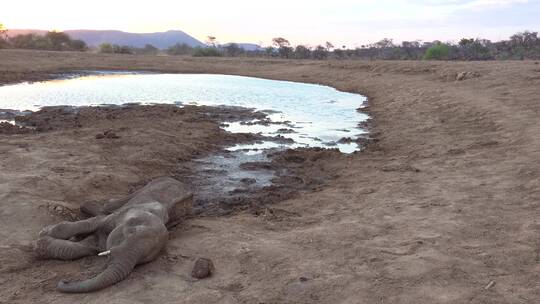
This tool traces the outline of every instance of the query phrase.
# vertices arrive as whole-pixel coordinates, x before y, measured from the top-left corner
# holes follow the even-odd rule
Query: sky
[[[525,30],[540,31],[540,0],[421,0],[405,1],[383,0],[272,0],[265,1],[243,0],[208,0],[200,1],[158,0],[147,1],[101,0],[82,1],[72,0],[2,0],[0,4],[0,22],[7,28],[22,29],[68,30],[73,29],[112,29],[133,32],[154,32],[170,30],[181,30],[204,42],[208,35],[216,36],[219,42],[247,42],[269,45],[273,37],[284,37],[294,45],[305,44],[312,46],[329,41],[338,46],[356,47],[385,38],[392,38],[396,42],[415,40],[430,41],[437,40],[456,41],[463,37],[485,38],[493,40],[506,39],[514,33]]]

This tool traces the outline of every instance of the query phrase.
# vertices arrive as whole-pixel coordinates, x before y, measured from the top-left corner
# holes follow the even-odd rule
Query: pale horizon
[[[0,15],[0,22],[10,29],[73,30],[116,30],[138,33],[162,32],[170,30],[180,30],[203,42],[210,35],[215,36],[220,43],[236,42],[269,45],[273,37],[284,37],[294,45],[303,44],[313,46],[330,41],[336,46],[356,47],[390,37],[396,42],[417,40],[426,41],[456,41],[463,37],[484,38],[496,41],[507,39],[514,33],[526,30],[536,31],[540,30],[540,0],[430,0],[400,1],[384,0],[380,1],[368,0],[361,1],[337,0],[330,3],[326,1],[292,1],[276,0],[271,3],[254,3],[244,0],[237,1],[232,5],[218,1],[184,4],[175,1],[159,0],[153,1],[151,6],[135,4],[131,1],[111,1],[97,0],[83,4],[65,0],[51,1],[6,1],[2,6],[6,16]]]

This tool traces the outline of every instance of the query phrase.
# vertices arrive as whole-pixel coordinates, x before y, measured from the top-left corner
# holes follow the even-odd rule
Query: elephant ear
[[[193,207],[193,193],[188,193],[182,197],[175,201],[169,213],[169,219],[166,225],[167,229],[170,229],[176,226],[183,220],[190,215],[191,215]]]

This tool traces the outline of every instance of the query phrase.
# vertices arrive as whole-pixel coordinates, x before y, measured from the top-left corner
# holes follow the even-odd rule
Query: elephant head
[[[58,283],[57,288],[59,291],[67,293],[80,293],[96,291],[112,285],[122,280],[128,276],[136,265],[146,263],[155,259],[165,245],[168,238],[168,232],[164,224],[159,220],[152,219],[149,223],[145,221],[141,222],[139,217],[134,220],[129,220],[112,231],[107,242],[109,250],[105,254],[109,256],[108,264],[105,270],[93,278],[77,282],[69,282],[62,280]]]

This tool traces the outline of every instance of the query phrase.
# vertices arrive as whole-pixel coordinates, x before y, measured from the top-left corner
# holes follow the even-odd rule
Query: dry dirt
[[[83,201],[103,199],[123,194],[153,176],[175,174],[175,167],[197,156],[219,148],[225,135],[215,120],[201,120],[197,110],[185,115],[193,118],[177,118],[167,110],[153,118],[143,113],[96,125],[82,123],[81,127],[15,135],[0,135],[0,302],[19,303],[540,303],[540,66],[535,62],[445,62],[291,61],[256,59],[209,59],[19,51],[0,51],[0,83],[50,78],[50,74],[79,69],[119,69],[234,74],[326,84],[344,90],[368,95],[372,135],[378,139],[363,152],[347,156],[330,152],[298,151],[276,157],[291,163],[299,179],[326,177],[322,186],[303,188],[296,196],[255,212],[248,210],[221,217],[194,217],[174,229],[165,253],[158,260],[137,268],[126,280],[110,288],[92,294],[64,295],[53,290],[59,278],[84,277],[98,272],[104,261],[96,257],[70,262],[32,260],[23,245],[35,238],[41,226],[69,216],[60,212],[77,208]],[[191,268],[198,257],[212,258],[216,270],[212,278],[196,281],[190,277]],[[95,139],[95,134],[112,128],[120,138]]]

